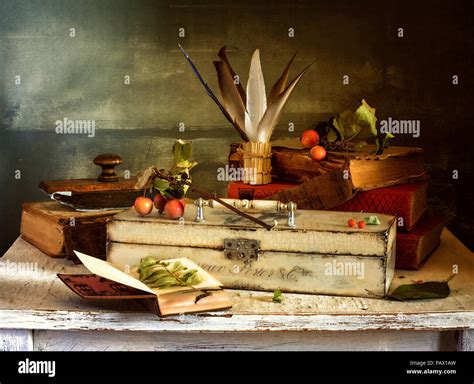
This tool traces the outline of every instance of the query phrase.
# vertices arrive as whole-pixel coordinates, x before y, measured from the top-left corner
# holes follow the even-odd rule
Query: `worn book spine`
[[[432,252],[436,249],[440,242],[441,233],[444,227],[445,218],[438,216],[426,215],[411,232],[398,232],[396,242],[396,269],[418,270],[427,259]]]
[[[65,257],[65,237],[64,224],[59,222],[43,212],[39,211],[29,203],[25,203],[23,206],[20,231],[22,238],[49,256],[54,257]]]
[[[100,258],[105,258],[106,252],[106,219],[121,211],[119,210],[96,212],[80,212],[53,201],[45,202],[31,202],[23,204],[21,227],[20,231],[22,238],[35,246],[44,253],[52,257],[66,257],[76,262],[78,261],[73,251],[76,250],[93,255]]]
[[[427,198],[428,182],[421,182],[419,183],[412,183],[359,192],[352,198],[346,202],[333,208],[333,210],[339,211],[383,213],[397,216],[397,225],[399,230],[410,231],[425,213],[427,208]]]
[[[259,200],[268,198],[280,192],[294,187],[298,185],[298,183],[285,182],[273,181],[272,183],[264,185],[249,185],[242,182],[232,182],[228,184],[227,191],[227,197],[232,199],[236,199]]]

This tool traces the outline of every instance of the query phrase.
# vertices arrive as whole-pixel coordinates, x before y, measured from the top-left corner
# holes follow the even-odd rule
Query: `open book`
[[[76,256],[93,275],[74,275],[58,274],[59,278],[74,292],[85,299],[155,299],[154,307],[157,313],[163,316],[177,314],[225,309],[230,308],[232,304],[228,296],[222,289],[221,283],[191,260],[186,258],[181,258],[166,260],[171,263],[179,262],[189,269],[196,269],[198,274],[201,278],[201,282],[191,286],[179,286],[162,289],[151,288],[139,280],[136,268],[130,268],[126,266],[119,266],[75,251]]]

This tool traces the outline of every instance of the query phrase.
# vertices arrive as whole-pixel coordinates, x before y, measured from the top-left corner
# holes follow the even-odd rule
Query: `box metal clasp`
[[[224,239],[224,254],[227,259],[244,261],[245,263],[258,260],[258,255],[260,248],[260,240],[238,239]]]

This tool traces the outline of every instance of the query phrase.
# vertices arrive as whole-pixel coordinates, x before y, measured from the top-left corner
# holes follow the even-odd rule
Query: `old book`
[[[105,258],[106,250],[106,219],[122,210],[117,210],[90,212],[80,212],[54,201],[45,202],[29,202],[23,204],[21,223],[21,237],[35,246],[43,252],[52,257],[66,257],[77,260],[73,251],[75,249],[99,257]]]
[[[233,199],[239,199],[258,200],[268,198],[276,194],[277,193],[296,186],[298,185],[297,183],[278,181],[273,180],[270,184],[260,185],[256,185],[244,184],[243,182],[239,181],[229,183],[227,189],[227,197]]]
[[[329,152],[328,161],[333,162],[340,160],[347,161],[350,174],[354,188],[358,190],[367,190],[406,183],[425,180],[428,178],[423,165],[423,149],[414,147],[390,147],[384,150],[384,154],[378,155],[373,154],[377,148],[372,145],[367,145],[364,149],[358,152]]]
[[[359,229],[347,227],[348,213],[342,212],[297,210],[295,214],[295,226],[291,226],[291,215],[285,212],[247,211],[253,216],[275,227],[269,230],[224,208],[204,208],[204,218],[198,216],[196,205],[187,204],[182,220],[170,220],[154,211],[150,216],[140,217],[132,210],[128,210],[113,217],[107,224],[107,260],[118,265],[134,265],[144,256],[154,256],[164,259],[179,257],[190,258],[221,281],[226,288],[266,290],[271,291],[278,289],[288,292],[312,293],[369,297],[384,297],[393,276],[396,227],[394,215],[379,215],[382,224]]]
[[[441,233],[444,227],[444,218],[438,216],[426,215],[416,226],[411,232],[400,232],[397,234],[396,247],[396,268],[401,269],[418,270],[428,257],[436,248],[439,245]]]
[[[428,182],[419,182],[358,192],[353,198],[344,203],[332,209],[339,211],[368,212],[383,213],[397,216],[397,223],[398,229],[410,231],[425,213],[427,208],[427,198]]]
[[[84,265],[92,274],[69,275],[65,274],[58,274],[59,278],[74,292],[85,299],[102,300],[106,299],[110,300],[147,299],[151,301],[153,310],[159,315],[163,316],[187,313],[227,309],[231,307],[232,303],[227,295],[221,288],[222,284],[212,276],[190,260],[183,258],[170,260],[170,262],[178,261],[189,269],[195,269],[203,281],[192,286],[175,286],[167,288],[151,288],[138,279],[129,266],[121,267],[95,258],[77,251],[77,256]]]
[[[375,145],[368,145],[356,152],[344,151],[330,151],[324,161],[318,162],[312,161],[308,154],[308,150],[302,148],[298,139],[276,141],[272,144],[274,161],[272,165],[277,176],[283,179],[304,182],[330,170],[347,168],[354,188],[358,190],[367,190],[417,181],[427,180],[427,175],[423,166],[423,149],[415,147],[389,147],[380,155],[375,154],[376,149]]]

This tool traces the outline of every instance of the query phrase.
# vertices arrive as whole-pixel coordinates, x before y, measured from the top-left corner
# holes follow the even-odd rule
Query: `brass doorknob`
[[[98,178],[98,181],[105,182],[115,182],[119,180],[119,176],[115,172],[115,167],[123,162],[122,158],[120,156],[113,154],[108,153],[102,154],[94,158],[93,163],[102,167],[102,171]]]

